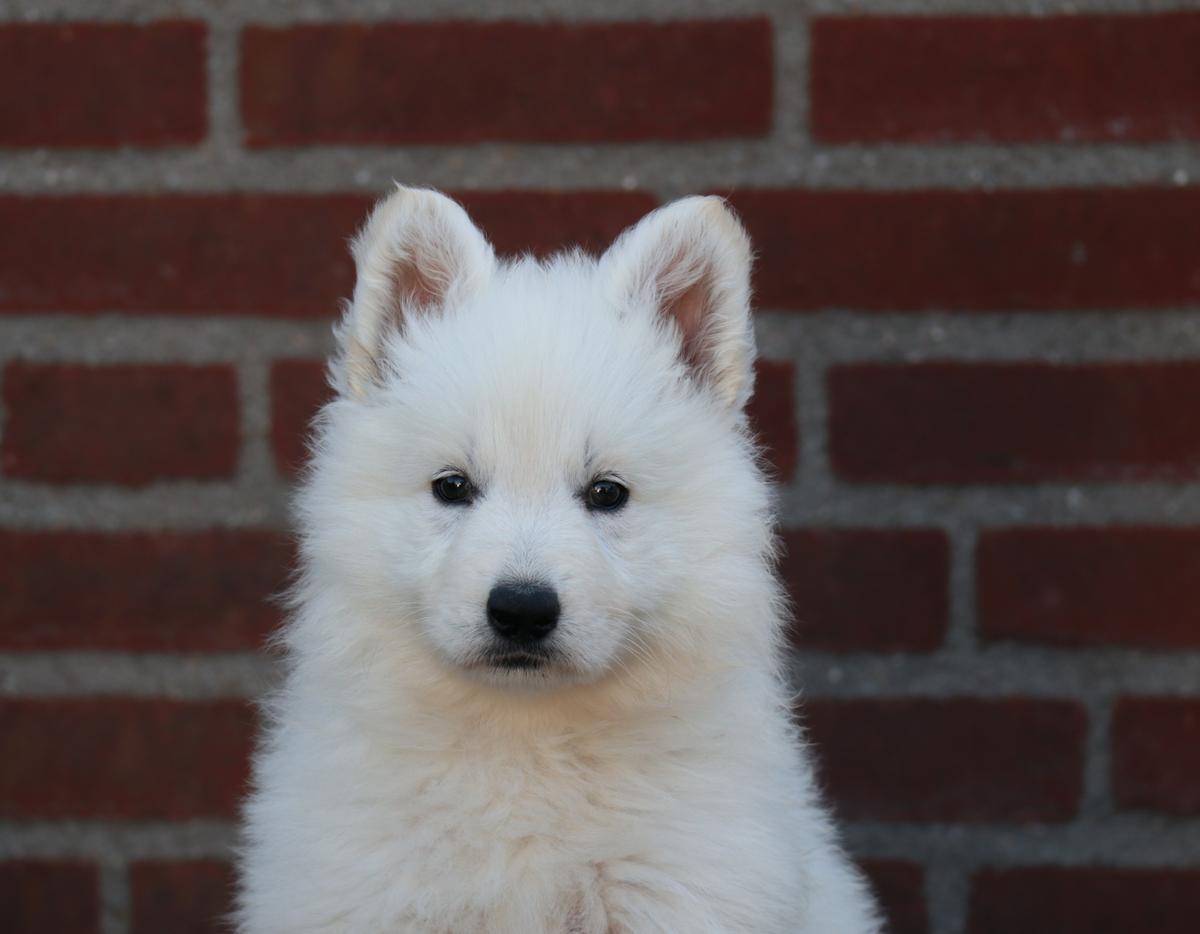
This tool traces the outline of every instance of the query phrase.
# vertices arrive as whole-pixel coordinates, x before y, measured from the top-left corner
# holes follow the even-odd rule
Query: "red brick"
[[[85,649],[147,651],[234,651],[256,648],[279,618],[268,598],[282,589],[290,553],[282,537],[273,532],[233,531],[130,533],[9,531],[0,533],[0,567],[6,568],[6,583],[0,598],[0,649]]]
[[[353,286],[353,268],[346,241],[364,219],[374,199],[358,195],[133,195],[48,197],[0,197],[0,312],[77,311],[228,313],[256,315],[332,317]],[[595,251],[656,203],[645,193],[616,191],[532,192],[468,192],[461,198],[502,252],[544,252],[577,243]]]
[[[0,733],[0,761],[7,763],[0,773],[0,817],[12,819],[84,818],[97,819],[166,819],[233,818],[245,786],[253,730],[251,713],[242,701],[195,701],[111,699],[0,700],[0,718],[6,726]]]
[[[978,17],[819,17],[812,25],[810,78],[811,124],[814,137],[823,142],[1086,141],[1148,141],[1200,137],[1200,14],[1184,13],[1140,16]]]
[[[794,366],[791,362],[759,360],[756,366],[755,391],[748,408],[751,421],[766,452],[777,479],[783,483],[793,479],[798,459],[798,431],[794,399]]]
[[[1122,698],[1115,707],[1112,727],[1114,796],[1121,807],[1150,809],[1178,815],[1200,815],[1200,698]]]
[[[12,861],[0,863],[0,913],[6,934],[94,934],[100,931],[99,914],[100,906],[98,869],[93,865],[69,862]]]
[[[1045,822],[1068,820],[1076,813],[1082,785],[1086,714],[1079,704],[1063,701],[952,699],[810,700],[799,711],[816,746],[820,772],[842,817],[890,821]]]
[[[1192,363],[1063,365],[934,363],[917,365],[863,364],[835,368],[830,377],[831,458],[837,475],[854,482],[934,483],[1010,483],[1052,480],[1096,481],[1187,480],[1200,476],[1200,423],[1180,400],[1200,398],[1200,365]]]
[[[130,934],[157,934],[168,931],[172,934],[224,934],[230,929],[226,920],[232,907],[233,871],[227,863],[209,860],[177,862],[136,862],[129,868],[132,904]]]
[[[746,190],[733,192],[730,198],[745,220],[761,260],[757,266],[756,289],[761,307],[800,310],[840,307],[869,311],[1113,309],[1194,304],[1200,299],[1200,254],[1191,246],[1200,240],[1200,187],[1150,189],[1090,189],[971,191],[866,191]]]
[[[1070,646],[1103,645],[1130,645],[1154,648],[1200,647],[1200,631],[1195,612],[1200,603],[1200,528],[1111,527],[1062,529],[1026,528],[983,532],[977,547],[977,595],[980,630],[984,639],[1041,642]]]
[[[981,871],[974,876],[970,901],[969,934],[1027,934],[1041,931],[1069,934],[1193,934],[1200,911],[1200,871],[1192,869],[1039,866]]]
[[[919,864],[900,860],[864,860],[860,864],[871,885],[889,923],[887,930],[892,934],[928,934],[929,927],[924,885],[924,870]]]
[[[311,421],[320,407],[331,397],[332,391],[326,380],[324,364],[314,360],[287,360],[277,362],[272,366],[270,380],[272,418],[271,439],[276,466],[285,475],[295,475],[307,459],[306,441]]]
[[[280,28],[256,26],[244,30],[241,47],[242,117],[250,147],[343,143],[364,144],[462,143],[489,140],[556,142],[586,142],[762,136],[770,130],[772,103],[772,52],[770,22],[756,19],[653,23],[466,23],[306,24]]]
[[[796,621],[790,634],[797,647],[842,650],[879,651],[928,651],[940,646],[948,623],[949,547],[945,533],[937,530],[792,530],[784,533],[785,552],[780,571],[793,601]]]
[[[55,483],[88,482],[140,485],[162,480],[230,478],[236,471],[240,438],[236,375],[231,366],[139,365],[88,366],[65,364],[43,365],[13,363],[5,369],[2,389],[9,415],[2,447],[4,472],[10,476]]]
[[[7,89],[0,97],[0,146],[76,147],[169,146],[202,142],[207,130],[206,77],[206,27],[200,22],[161,21],[142,25],[115,23],[11,23],[0,26],[0,87]]]

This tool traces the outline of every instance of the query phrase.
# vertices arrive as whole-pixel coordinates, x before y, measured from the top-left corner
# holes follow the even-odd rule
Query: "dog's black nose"
[[[542,584],[522,582],[505,582],[496,585],[490,593],[487,605],[489,623],[495,632],[511,642],[524,645],[532,644],[544,638],[556,627],[560,611],[560,605],[555,589]]]

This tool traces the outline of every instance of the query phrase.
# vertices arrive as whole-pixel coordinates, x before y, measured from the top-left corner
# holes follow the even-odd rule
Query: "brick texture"
[[[0,716],[6,727],[0,734],[0,760],[7,764],[0,772],[0,818],[29,820],[53,818],[175,820],[234,817],[245,784],[253,721],[245,703],[238,701],[187,702],[161,699],[71,699],[34,700],[0,699]]]
[[[0,231],[21,232],[0,238],[0,312],[64,311],[185,312],[332,318],[353,285],[353,269],[346,240],[363,221],[373,199],[362,195],[140,195],[0,198]],[[642,192],[483,192],[466,194],[462,199],[501,252],[529,249],[540,253],[575,242],[597,250],[656,203]]]
[[[13,364],[3,372],[3,398],[9,413],[2,448],[3,471],[10,476],[55,483],[88,482],[139,485],[161,480],[229,478],[236,470],[240,438],[236,376],[231,366],[137,365],[90,366]]]
[[[0,863],[0,917],[6,934],[100,934],[99,874],[96,866],[75,862],[9,861]]]
[[[163,21],[141,25],[118,23],[0,23],[0,112],[0,147],[56,147],[179,146],[202,142],[207,128],[206,28],[203,23]]]
[[[1189,246],[1200,238],[1200,187],[1175,188],[960,191],[735,190],[730,197],[746,222],[758,253],[757,294],[763,307],[804,311],[831,307],[873,311],[1079,310],[1182,305],[1200,300],[1200,256]]]
[[[1200,908],[1200,872],[1192,870],[1038,866],[999,870],[985,870],[975,875],[971,891],[969,934],[1025,934],[1036,931],[1077,934],[1192,934]]]
[[[332,391],[326,380],[324,363],[314,360],[285,360],[273,364],[270,376],[271,406],[272,415],[271,442],[277,468],[285,475],[294,476],[307,460],[306,442],[311,421],[318,410],[331,396]]]
[[[813,22],[810,82],[812,132],[825,142],[1079,141],[1149,141],[1200,137],[1200,72],[1195,55],[1200,43],[1200,15],[1194,12],[1143,16],[973,17],[828,17]]]
[[[796,620],[790,635],[799,647],[840,650],[927,651],[941,644],[948,620],[949,580],[949,547],[945,533],[933,530],[792,530],[785,532],[781,572],[793,602]]]
[[[130,867],[131,907],[131,934],[157,934],[168,931],[172,934],[224,934],[231,929],[226,919],[232,907],[233,868],[226,863],[208,860],[174,862],[137,862]]]
[[[890,821],[1015,822],[1065,821],[1075,815],[1081,790],[1086,716],[1081,705],[1063,701],[912,698],[908,699],[808,701],[799,711],[816,749],[821,777],[843,818]]]
[[[291,553],[281,535],[271,532],[229,531],[134,533],[4,531],[0,533],[0,564],[9,573],[0,603],[0,649],[111,649],[142,651],[231,651],[257,648],[279,616],[269,599],[282,590]]]
[[[1042,642],[1064,646],[1131,645],[1155,648],[1200,647],[1200,628],[1195,617],[1200,601],[1200,528],[1114,528],[1074,529],[1011,529],[983,532],[977,546],[977,594],[980,630],[985,639]]]
[[[475,23],[309,24],[279,28],[252,26],[242,34],[242,117],[250,147],[343,143],[435,143],[507,140],[582,142],[760,136],[770,129],[772,97],[771,27],[765,19],[662,23]]]
[[[752,426],[764,448],[776,478],[783,483],[789,481],[794,475],[798,460],[799,432],[794,400],[794,366],[789,362],[760,359],[757,363],[754,394],[748,408]]]
[[[1123,698],[1116,705],[1112,724],[1113,760],[1112,778],[1116,800],[1122,807],[1149,809],[1179,815],[1200,816],[1200,700],[1193,698],[1143,698]]]
[[[928,912],[924,888],[924,873],[920,864],[898,860],[866,860],[860,864],[870,883],[887,919],[889,934],[926,934],[929,930]]]
[[[782,574],[796,617],[785,647],[822,782],[895,934],[1169,932],[1194,928],[1200,781],[1200,624],[1200,181],[1200,7],[1177,0],[1012,0],[998,4],[791,3],[731,4],[677,0],[667,9],[544,0],[505,10],[479,0],[419,12],[348,0],[271,5],[140,0],[0,5],[0,932],[217,932],[230,904],[231,852],[269,635],[295,553],[287,495],[306,457],[305,432],[328,391],[320,357],[355,276],[347,242],[391,181],[442,188],[461,201],[503,257],[580,246],[595,254],[660,202],[693,192],[725,193],[752,235],[760,360],[748,417],[777,481]]]
[[[1200,397],[1200,365],[1192,363],[1079,365],[934,363],[918,365],[864,364],[834,368],[830,377],[831,458],[835,472],[853,482],[940,483],[1009,483],[1048,480],[1108,481],[1193,478],[1200,475],[1200,424],[1179,400]]]

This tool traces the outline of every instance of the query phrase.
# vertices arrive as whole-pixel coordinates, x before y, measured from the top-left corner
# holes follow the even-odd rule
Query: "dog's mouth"
[[[549,664],[549,659],[544,656],[525,653],[507,653],[509,654],[494,655],[488,658],[486,663],[492,667],[504,670],[536,670]]]
[[[557,652],[545,647],[517,647],[509,645],[497,645],[479,655],[471,667],[492,672],[535,672],[546,671],[557,666],[562,660]]]

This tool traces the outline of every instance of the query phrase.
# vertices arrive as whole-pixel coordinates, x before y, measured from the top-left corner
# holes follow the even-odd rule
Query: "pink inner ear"
[[[398,262],[391,272],[392,293],[398,307],[410,306],[427,307],[435,305],[441,300],[442,290],[435,278],[422,268],[422,264],[418,261]]]
[[[707,363],[705,348],[707,313],[711,298],[710,290],[706,278],[701,276],[676,294],[667,298],[662,311],[676,322],[682,336],[682,351],[684,360],[691,368],[699,370]]]

